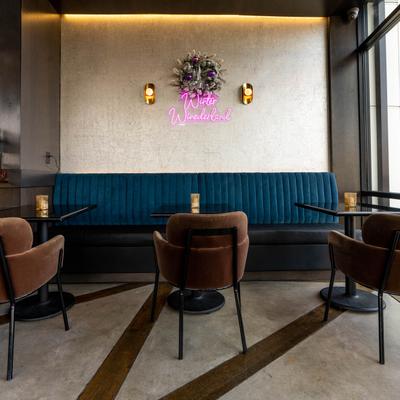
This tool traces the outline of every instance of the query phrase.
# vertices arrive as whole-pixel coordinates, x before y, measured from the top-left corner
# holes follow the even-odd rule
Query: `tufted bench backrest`
[[[54,205],[68,205],[97,204],[97,209],[70,220],[69,224],[78,225],[148,225],[159,224],[161,221],[150,216],[152,212],[165,205],[173,206],[188,205],[190,201],[190,193],[198,191],[201,195],[201,204],[224,204],[237,211],[244,211],[247,215],[250,224],[284,224],[325,223],[337,221],[334,217],[301,209],[294,206],[294,202],[303,202],[337,204],[338,196],[335,174],[325,172],[321,173],[143,173],[126,174],[121,173],[79,174],[59,173],[56,178],[53,200]]]

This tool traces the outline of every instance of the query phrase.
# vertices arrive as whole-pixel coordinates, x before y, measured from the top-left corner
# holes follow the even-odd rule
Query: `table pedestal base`
[[[41,302],[39,295],[34,295],[18,302],[17,302],[15,310],[15,319],[19,321],[31,321],[47,319],[55,316],[61,313],[60,297],[58,292],[50,292],[46,301]],[[64,302],[67,310],[75,304],[75,297],[71,294],[63,291]]]
[[[342,309],[354,311],[359,312],[378,312],[378,297],[375,295],[369,292],[361,290],[356,290],[355,295],[350,295],[346,294],[346,289],[343,287],[334,287],[331,302],[331,306],[338,309]],[[320,293],[321,297],[327,301],[329,288],[328,287],[321,290]],[[383,307],[387,306],[384,302]]]
[[[191,314],[206,314],[214,312],[218,310],[223,307],[225,303],[225,299],[223,295],[216,291],[204,291],[184,290],[184,312]],[[168,302],[169,306],[176,310],[179,310],[179,291],[175,291],[168,296]]]

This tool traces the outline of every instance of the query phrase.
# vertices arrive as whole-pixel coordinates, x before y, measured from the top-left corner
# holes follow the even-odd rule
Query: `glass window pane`
[[[367,32],[366,36],[368,36],[396,7],[400,5],[400,0],[371,0],[366,3],[365,9],[367,14]]]
[[[400,25],[398,24],[381,40],[385,40],[386,48],[386,67],[387,89],[387,106],[388,136],[388,148],[389,178],[389,191],[400,192]]]
[[[385,18],[400,4],[400,0],[385,0]]]
[[[369,123],[369,131],[370,135],[369,139],[370,143],[370,155],[371,175],[370,190],[379,190],[379,178],[378,161],[379,157],[378,153],[378,149],[377,112],[377,98],[375,58],[375,46],[368,51],[369,80],[369,114],[370,118]]]

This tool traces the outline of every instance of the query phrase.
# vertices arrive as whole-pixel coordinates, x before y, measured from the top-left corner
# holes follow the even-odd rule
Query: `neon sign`
[[[175,107],[171,107],[168,113],[170,118],[170,121],[173,126],[178,125],[185,125],[191,123],[214,122],[225,122],[231,119],[232,108],[227,108],[224,112],[220,113],[217,108],[217,103],[219,98],[216,94],[210,93],[203,95],[196,94],[193,98],[188,92],[184,91],[180,93],[180,99],[183,103],[183,113],[179,113]]]

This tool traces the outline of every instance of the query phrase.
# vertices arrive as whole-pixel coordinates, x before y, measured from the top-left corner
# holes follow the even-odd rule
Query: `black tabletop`
[[[77,205],[73,206],[59,205],[54,206],[49,208],[48,212],[42,211],[37,211],[34,205],[30,206],[24,206],[5,209],[0,211],[0,218],[7,217],[19,217],[31,222],[61,222],[69,218],[71,218],[95,208],[95,205]]]
[[[379,205],[367,204],[358,204],[354,207],[345,207],[345,205],[341,203],[298,203],[298,202],[294,204],[298,207],[310,210],[319,212],[333,216],[367,216],[379,212],[398,214],[400,214],[400,209],[393,207],[387,207]]]
[[[193,213],[190,205],[186,205],[170,206],[166,205],[160,207],[156,209],[151,213],[151,217],[168,217],[175,214],[180,213]],[[235,211],[237,210],[226,204],[210,204],[208,205],[202,205],[200,206],[198,214],[212,214],[223,213]]]

